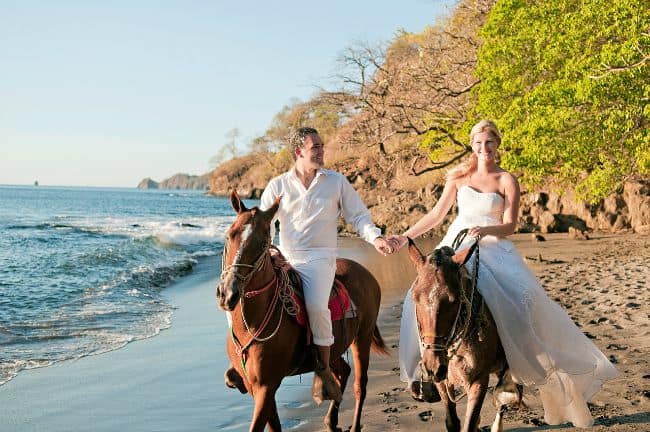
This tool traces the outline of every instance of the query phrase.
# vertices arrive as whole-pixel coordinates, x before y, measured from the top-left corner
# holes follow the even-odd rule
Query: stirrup
[[[410,387],[411,397],[415,400],[421,402],[435,403],[441,401],[440,395],[436,387],[432,382],[428,381],[422,381],[416,380],[411,383],[411,389]]]
[[[338,385],[335,381],[330,368],[321,367],[314,370],[314,379],[312,389],[312,396],[316,404],[319,405],[325,400],[331,400],[338,403],[342,402],[342,392]]]

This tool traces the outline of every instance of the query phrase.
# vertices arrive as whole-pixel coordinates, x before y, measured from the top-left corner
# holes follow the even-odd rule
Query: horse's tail
[[[390,355],[388,348],[387,348],[378,328],[377,325],[375,325],[372,336],[371,343],[371,349],[375,352],[379,354],[386,355]]]

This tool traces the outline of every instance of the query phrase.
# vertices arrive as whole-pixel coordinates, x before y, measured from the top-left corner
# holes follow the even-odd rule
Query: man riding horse
[[[271,224],[271,239],[274,235],[276,219],[280,224],[280,249],[290,263],[302,277],[304,297],[314,344],[317,348],[319,364],[316,368],[312,393],[317,404],[326,399],[341,401],[341,391],[332,376],[330,368],[330,347],[334,342],[331,318],[328,302],[336,269],[337,224],[339,216],[343,216],[362,238],[373,245],[384,256],[393,250],[381,235],[381,231],[373,223],[368,210],[345,176],[337,172],[324,169],[324,144],[316,129],[305,127],[298,129],[289,139],[289,149],[295,162],[289,171],[271,180],[262,195],[260,209],[265,210],[270,208],[278,197],[282,197],[279,208]]]

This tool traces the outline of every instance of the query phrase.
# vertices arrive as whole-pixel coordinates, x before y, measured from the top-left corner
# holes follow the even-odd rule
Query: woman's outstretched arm
[[[431,211],[421,218],[416,224],[411,227],[401,235],[390,236],[389,240],[395,249],[399,249],[405,245],[407,241],[407,237],[416,238],[440,224],[451,208],[455,199],[457,188],[455,180],[448,180],[445,185],[441,197]]]

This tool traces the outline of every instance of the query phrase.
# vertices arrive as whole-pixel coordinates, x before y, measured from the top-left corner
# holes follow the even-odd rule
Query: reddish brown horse
[[[521,404],[522,387],[515,384],[511,377],[503,348],[492,316],[476,287],[477,272],[470,277],[464,265],[477,247],[476,242],[469,248],[457,253],[450,247],[437,248],[430,256],[424,257],[409,238],[409,255],[417,270],[417,277],[412,291],[420,337],[420,342],[424,352],[420,364],[423,380],[433,380],[446,408],[446,426],[448,431],[460,431],[460,421],[456,412],[454,385],[463,386],[468,397],[463,431],[474,432],[478,429],[482,405],[487,391],[490,374],[495,373],[499,381],[494,393],[498,412],[492,427],[493,432],[502,431],[502,414],[505,406],[511,404]]]
[[[284,377],[313,371],[315,359],[306,343],[306,329],[298,324],[288,313],[286,294],[282,276],[274,269],[269,250],[270,242],[270,224],[279,205],[279,197],[270,209],[263,211],[257,208],[247,209],[234,191],[230,201],[238,216],[228,231],[224,250],[222,278],[216,293],[219,306],[230,313],[232,323],[231,334],[227,342],[227,351],[233,367],[226,372],[227,386],[239,388],[242,393],[250,392],[254,400],[254,410],[249,431],[263,431],[267,424],[270,431],[281,431],[281,425],[276,406],[275,395]],[[371,346],[377,352],[386,353],[386,348],[376,325],[381,296],[380,288],[375,278],[361,264],[345,259],[337,259],[336,277],[346,286],[357,309],[356,317],[333,322],[335,342],[331,348],[332,370],[338,384],[344,390],[351,369],[341,356],[349,346],[353,355],[355,371],[354,386],[356,405],[351,431],[359,431],[362,408],[366,395],[367,373]],[[339,431],[338,422],[339,403],[332,401],[324,422],[330,431]]]

